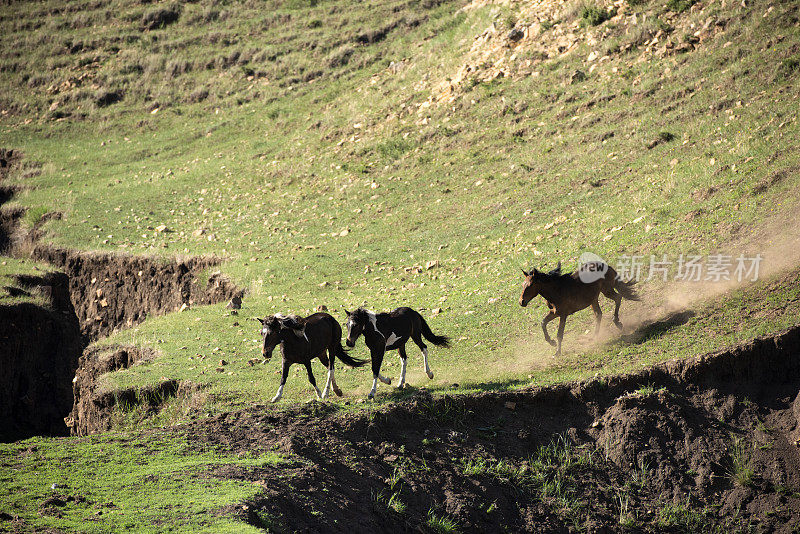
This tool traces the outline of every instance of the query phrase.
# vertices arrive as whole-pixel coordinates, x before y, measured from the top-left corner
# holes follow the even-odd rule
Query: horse
[[[525,279],[519,303],[524,308],[536,295],[542,295],[550,311],[543,319],[541,324],[545,339],[550,344],[558,348],[553,358],[560,356],[565,325],[567,317],[576,312],[591,306],[596,320],[595,337],[599,332],[602,314],[598,299],[600,293],[615,302],[613,322],[621,331],[623,326],[619,318],[619,309],[623,298],[638,302],[639,297],[634,288],[635,281],[622,281],[613,267],[601,262],[586,262],[576,272],[562,274],[560,262],[557,267],[549,272],[538,271],[535,267],[529,273],[522,269]],[[546,325],[558,316],[559,320],[557,343],[550,338]]]
[[[398,350],[401,360],[401,374],[398,388],[402,389],[405,385],[407,358],[405,345],[410,337],[422,351],[424,368],[428,378],[432,379],[434,375],[429,366],[427,346],[423,341],[423,337],[437,346],[450,347],[450,338],[434,334],[425,320],[417,311],[407,307],[400,307],[388,313],[375,313],[360,307],[352,312],[345,310],[347,317],[347,333],[346,343],[348,347],[354,347],[359,336],[363,333],[366,345],[370,350],[373,375],[373,383],[368,399],[374,398],[378,380],[391,385],[391,380],[381,375],[380,370],[386,350]]]
[[[271,402],[275,403],[280,400],[288,375],[290,366],[295,363],[301,363],[306,367],[309,381],[314,388],[318,399],[324,399],[328,394],[330,385],[337,396],[342,396],[342,392],[336,383],[334,373],[335,358],[352,367],[360,367],[366,364],[367,360],[356,359],[348,355],[341,344],[342,332],[341,326],[335,318],[326,313],[315,313],[305,318],[276,314],[262,319],[258,318],[262,325],[261,332],[263,339],[262,354],[267,362],[271,359],[274,348],[280,344],[282,357],[282,375],[279,389]],[[326,384],[321,394],[316,384],[311,365],[316,357],[329,369]]]

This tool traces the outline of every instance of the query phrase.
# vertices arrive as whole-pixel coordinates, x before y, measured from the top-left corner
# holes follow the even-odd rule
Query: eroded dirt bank
[[[669,362],[638,373],[611,378],[522,391],[436,398],[417,390],[406,400],[370,413],[337,413],[334,406],[314,403],[282,412],[265,409],[231,413],[190,425],[184,432],[196,442],[225,447],[246,454],[261,450],[290,452],[293,462],[277,468],[219,468],[208,476],[250,480],[265,488],[259,496],[233,510],[244,520],[270,529],[313,532],[354,532],[437,531],[432,523],[447,517],[463,531],[592,532],[643,531],[702,532],[717,527],[788,533],[800,523],[800,397],[800,326],[782,333],[692,360]]]
[[[69,433],[63,418],[73,404],[72,378],[77,367],[78,359],[85,344],[69,296],[67,276],[62,273],[49,273],[41,277],[18,276],[18,284],[24,291],[44,297],[48,304],[44,306],[31,303],[20,303],[8,306],[0,306],[0,440],[7,441],[39,434],[64,435]]]
[[[82,433],[107,429],[107,415],[117,396],[95,395],[95,379],[108,362],[98,360],[96,350],[80,356],[89,342],[108,335],[116,329],[129,327],[144,321],[146,317],[177,311],[180,307],[221,302],[243,293],[227,278],[218,273],[205,274],[221,260],[211,257],[163,258],[74,251],[36,243],[41,233],[38,224],[24,233],[18,225],[25,209],[5,205],[20,188],[1,184],[10,174],[24,172],[23,177],[39,171],[38,165],[27,162],[19,151],[0,148],[0,255],[30,255],[33,259],[51,264],[62,271],[41,277],[18,277],[19,286],[5,290],[25,293],[27,288],[44,295],[49,304],[43,307],[31,303],[0,307],[0,385],[5,386],[0,393],[0,418],[4,422],[2,439],[15,439],[40,434],[62,435],[68,431],[63,418],[69,415],[69,430]],[[41,220],[45,220],[61,214],[46,214]],[[120,392],[124,401],[127,392]],[[125,366],[134,363],[134,357]]]
[[[38,244],[31,253],[34,259],[47,262],[64,271],[69,278],[70,295],[84,333],[93,339],[104,336],[119,328],[127,328],[140,323],[149,315],[160,315],[179,310],[183,304],[188,306],[221,302],[243,293],[230,280],[218,273],[203,277],[205,270],[218,264],[220,259],[209,257],[190,257],[173,260],[165,260],[154,257],[74,251]]]

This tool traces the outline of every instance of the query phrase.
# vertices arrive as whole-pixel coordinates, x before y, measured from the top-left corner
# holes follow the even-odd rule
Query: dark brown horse
[[[306,367],[309,381],[314,388],[319,399],[325,398],[328,394],[331,384],[336,395],[342,396],[342,392],[336,384],[334,374],[334,364],[335,358],[352,367],[359,367],[365,365],[367,361],[350,357],[341,345],[342,329],[337,320],[327,313],[316,313],[304,318],[277,314],[258,320],[262,323],[261,333],[263,340],[262,354],[268,362],[276,346],[281,345],[282,361],[282,375],[279,388],[272,402],[280,400],[287,379],[290,366],[295,363],[301,363]],[[328,370],[327,382],[322,393],[318,389],[310,364],[317,357]]]
[[[561,273],[560,266],[549,272],[538,271],[535,267],[531,272],[523,272],[525,279],[519,303],[524,307],[537,295],[541,295],[546,301],[550,312],[542,319],[542,327],[546,341],[557,348],[554,357],[561,355],[561,348],[566,320],[569,315],[591,306],[594,312],[596,321],[595,336],[599,332],[602,314],[598,299],[600,293],[615,302],[613,322],[621,330],[623,325],[619,319],[619,310],[622,299],[640,300],[633,287],[634,281],[623,281],[619,279],[616,271],[606,264],[597,262],[584,263],[578,271],[571,273]],[[558,316],[559,319],[557,343],[550,338],[547,329],[547,324]]]

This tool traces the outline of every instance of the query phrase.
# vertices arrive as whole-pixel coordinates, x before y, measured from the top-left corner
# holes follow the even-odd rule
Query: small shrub
[[[581,8],[580,12],[581,24],[585,26],[596,26],[610,19],[615,14],[610,10],[587,4]]]
[[[142,15],[141,24],[144,29],[148,30],[152,30],[164,27],[175,22],[179,19],[181,11],[181,6],[178,4],[173,4],[166,7],[158,8],[148,11]]]
[[[695,2],[695,0],[668,0],[667,4],[667,8],[672,11],[678,13],[682,13],[688,10]]]

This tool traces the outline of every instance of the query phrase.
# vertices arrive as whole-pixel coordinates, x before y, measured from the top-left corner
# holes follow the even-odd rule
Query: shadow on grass
[[[685,324],[692,318],[696,316],[696,312],[689,310],[673,312],[661,319],[654,321],[644,323],[629,334],[624,334],[619,337],[622,344],[642,344],[653,339],[660,337],[674,328]]]
[[[384,394],[382,400],[391,401],[401,401],[406,400],[416,395],[421,391],[426,391],[431,394],[451,394],[456,395],[461,394],[481,392],[499,392],[511,390],[530,385],[531,381],[526,379],[514,378],[508,378],[482,382],[469,382],[447,385],[443,384],[437,385],[418,387],[407,385],[401,390],[393,387],[391,393]]]

